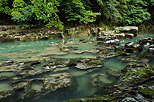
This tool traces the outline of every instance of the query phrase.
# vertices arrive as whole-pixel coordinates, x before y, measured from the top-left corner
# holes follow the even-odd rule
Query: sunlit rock
[[[119,27],[115,28],[116,33],[132,33],[136,35],[134,36],[137,36],[138,28],[139,27],[133,26],[125,26],[123,27]]]

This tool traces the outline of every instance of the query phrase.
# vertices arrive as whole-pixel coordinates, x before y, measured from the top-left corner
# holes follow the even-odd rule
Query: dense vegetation
[[[75,23],[83,24],[103,22],[104,23],[114,25],[133,25],[138,24],[151,19],[152,15],[151,17],[154,7],[154,0],[0,0],[0,14],[1,14],[3,18],[7,16],[8,18],[21,27],[28,27],[29,23],[34,23],[34,22],[47,24],[45,25],[48,27],[55,27],[61,29],[65,28],[64,27],[64,23],[72,22]]]

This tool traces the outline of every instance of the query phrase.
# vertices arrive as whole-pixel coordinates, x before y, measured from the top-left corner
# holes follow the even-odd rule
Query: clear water
[[[118,71],[125,67],[127,64],[120,61],[118,57],[114,57],[116,58],[102,59],[103,64],[105,65],[101,68],[97,70],[91,70],[85,71],[74,68],[69,69],[65,70],[62,70],[62,72],[67,72],[73,75],[75,79],[72,86],[66,88],[60,89],[46,96],[42,97],[38,99],[32,99],[26,102],[61,102],[64,100],[76,98],[90,97],[95,96],[100,96],[106,94],[106,92],[104,88],[99,87],[95,87],[90,84],[91,78],[92,75],[97,74],[104,74],[105,76],[104,80],[113,82],[115,80],[111,77],[106,75],[106,73],[105,73],[107,69],[112,69]],[[39,41],[23,42],[14,42],[0,43],[0,62],[13,60],[20,61],[37,60],[42,59],[46,59],[50,56],[51,57],[62,58],[66,59],[73,58],[96,58],[97,54],[98,53],[86,53],[78,54],[71,52],[65,52],[60,50],[58,46],[50,46],[49,44],[52,42],[58,42],[56,43],[63,41],[64,39],[53,39],[55,40],[43,40]],[[101,47],[94,44],[90,44],[84,43],[86,44],[69,44],[66,46],[70,46],[77,47],[79,51],[83,51],[87,50],[87,51],[96,49]],[[11,88],[8,84],[8,82],[1,82],[0,80],[0,91],[10,90]],[[39,86],[39,82],[38,84],[32,84],[32,89],[40,90],[42,88]],[[138,39],[144,37],[143,34],[140,34],[139,37],[131,39],[133,41],[138,41]],[[41,68],[36,66],[35,70],[37,71],[41,70]],[[79,41],[80,38],[74,38],[73,41]],[[10,73],[0,73],[1,74],[7,75]],[[94,40],[94,38],[85,38],[87,39]],[[130,39],[126,39],[125,42],[130,41]],[[152,66],[154,66],[153,62],[150,62]],[[12,73],[8,76],[13,76],[14,74]],[[66,39],[64,40],[73,40],[71,39]],[[154,35],[150,34],[148,35],[152,36]],[[51,74],[53,73],[49,73],[47,74]]]

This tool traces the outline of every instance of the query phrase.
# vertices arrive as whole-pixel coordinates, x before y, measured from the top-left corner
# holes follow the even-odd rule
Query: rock
[[[150,53],[154,53],[154,48],[148,48],[148,52]]]
[[[122,71],[122,73],[120,76],[120,77],[116,83],[115,84],[113,89],[111,86],[110,91],[110,93],[106,95],[100,97],[88,98],[78,99],[66,101],[67,102],[83,102],[81,101],[88,102],[90,101],[95,102],[115,102],[113,101],[120,102],[152,102],[154,99],[154,80],[153,82],[154,76],[154,71],[152,67],[147,64],[143,64],[131,63],[125,67]],[[93,78],[92,83],[94,85],[103,87],[104,86],[100,86],[104,84],[104,82],[108,82],[107,80],[103,81],[102,81],[105,77],[105,79],[108,78],[101,74],[97,75],[97,74],[92,77]],[[109,86],[111,84],[105,83],[106,84]]]
[[[125,47],[128,48],[129,47],[130,48],[134,47],[134,42],[127,42],[126,44],[125,42]]]
[[[77,65],[75,67],[79,69],[85,70],[95,68],[96,69],[97,68],[101,68],[103,66],[103,62],[102,64],[101,60],[95,59],[82,59],[84,60],[77,61]]]
[[[127,88],[132,87],[136,85],[138,85],[142,83],[151,78],[151,77],[154,73],[154,71],[151,67],[150,65],[146,64],[141,64],[133,63],[128,65],[122,70],[123,74],[117,83],[119,86]]]
[[[11,89],[10,91],[0,91],[0,98],[1,102],[8,102],[8,99],[11,95],[12,97],[14,93]]]
[[[68,52],[73,51],[79,49],[77,47],[67,46],[63,46],[65,47],[60,47],[60,50],[66,52]]]
[[[107,75],[111,77],[112,75],[113,78],[117,78],[120,77],[121,74],[113,69],[107,69],[106,72]]]
[[[94,36],[98,35],[98,34],[100,31],[99,27],[98,29],[96,28],[91,28],[90,30],[90,34]]]
[[[79,60],[73,58],[71,59],[69,59],[67,66],[70,67],[76,66],[77,65],[77,61]]]
[[[13,88],[13,90],[17,91],[21,89],[23,89],[25,92],[27,89],[27,92],[30,88],[30,81],[26,80],[24,81],[16,81],[11,83],[11,85]]]
[[[107,45],[119,45],[120,41],[117,39],[115,38],[117,37],[111,36],[103,36],[101,37],[97,37],[97,44],[99,44],[104,45],[102,44]]]
[[[60,74],[55,74],[45,77],[44,81],[43,82],[43,90],[42,88],[43,92],[44,93],[48,93],[56,90],[62,88],[70,86],[72,82],[72,76],[68,73],[58,73]]]
[[[105,28],[103,27],[98,27],[98,32],[105,31]]]
[[[101,36],[110,36],[114,34],[114,31],[100,31],[98,35]]]
[[[103,43],[106,44],[109,45],[107,44],[112,45],[119,45],[120,41],[117,39],[113,39],[115,40],[109,40]]]
[[[154,44],[151,45],[150,44],[147,50],[148,53],[150,53],[154,54]]]
[[[113,36],[112,36],[100,36],[102,37],[97,37],[97,41],[104,41],[113,40],[117,38]]]
[[[115,36],[115,37],[120,39],[123,38],[123,39],[126,38],[131,38],[135,37],[135,34],[127,33],[118,33],[113,35]]]
[[[127,42],[125,45],[125,51],[127,52],[131,52],[129,53],[134,52],[138,52],[142,50],[142,46],[141,48],[140,44],[136,44],[133,42]]]
[[[0,27],[0,31],[7,31],[9,29],[15,29],[15,25],[1,25]]]
[[[52,61],[42,67],[46,70],[50,70],[51,68],[51,70],[57,68],[63,68],[67,66],[67,63],[63,61],[58,61],[54,60],[56,61]]]
[[[143,94],[144,95],[148,96],[149,97],[153,97],[154,99],[153,95],[154,97],[154,81],[149,81],[151,82],[148,82],[142,85],[138,86],[138,88],[139,92]]]
[[[9,42],[22,41],[41,40],[45,40],[55,38],[60,38],[64,37],[62,36],[64,32],[62,31],[60,31],[56,30],[56,31],[52,29],[46,28],[35,29],[27,30],[24,29],[20,30],[16,30],[14,27],[13,30],[8,31],[7,30],[10,29],[12,28],[9,28],[4,31],[3,30],[3,34],[0,34],[0,42]]]
[[[114,52],[111,52],[107,53],[103,53],[98,56],[98,58],[111,58],[119,56],[120,54]]]
[[[8,78],[7,76],[2,76],[1,74],[0,79],[0,81],[5,80],[9,79]]]
[[[116,33],[132,33],[136,35],[134,36],[137,36],[138,28],[139,27],[133,26],[125,26],[123,27],[119,27],[115,28]]]
[[[149,61],[149,59],[140,57],[136,57],[130,56],[128,57],[124,57],[126,58],[120,59],[124,62],[143,62],[146,63],[144,62],[148,63]]]
[[[123,98],[121,102],[138,102],[135,98],[129,97],[125,97],[124,100]]]
[[[120,53],[118,54],[125,55],[126,56],[131,54],[132,53],[138,53],[142,51],[142,46],[141,48],[140,44],[136,44],[133,42],[129,42],[125,43],[124,47],[122,46],[116,46],[115,48],[115,52]]]
[[[112,81],[108,79],[108,77],[104,74],[95,74],[91,76],[91,82],[92,86],[99,87],[103,87],[112,83]]]
[[[148,47],[153,44],[154,44],[154,38],[152,37],[146,37],[148,38],[144,38],[139,40],[139,44],[143,47]]]

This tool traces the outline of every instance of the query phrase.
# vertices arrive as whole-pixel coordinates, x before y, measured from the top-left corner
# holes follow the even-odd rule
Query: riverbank
[[[59,30],[54,28],[50,28],[34,26],[34,25],[29,29],[17,29],[15,25],[0,25],[0,42],[10,42],[27,41],[44,40],[57,38],[61,38],[78,37],[82,37],[91,35],[95,35],[101,31],[109,31],[114,29],[117,27],[111,27],[103,25],[104,26],[89,25],[91,26],[82,26],[70,27],[63,30]],[[144,25],[140,25],[139,28],[138,33],[150,32],[154,32],[154,26],[148,26],[148,27]]]

